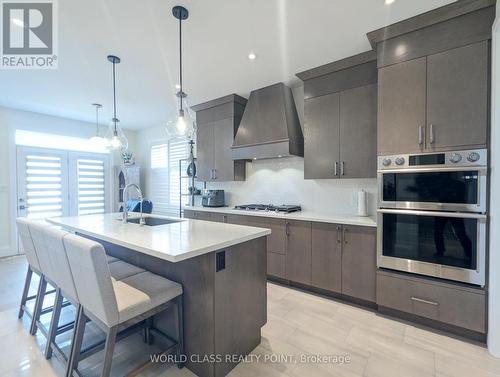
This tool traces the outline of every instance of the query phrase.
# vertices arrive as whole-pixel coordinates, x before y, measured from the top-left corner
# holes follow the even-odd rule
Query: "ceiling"
[[[0,70],[0,105],[52,115],[93,122],[94,111],[90,104],[94,102],[104,103],[103,117],[106,121],[111,118],[112,89],[111,65],[105,57],[111,53],[122,57],[122,63],[117,66],[117,89],[118,115],[124,128],[135,129],[163,125],[174,116],[176,107],[175,86],[178,82],[178,24],[171,14],[171,7],[179,4],[188,8],[191,16],[183,23],[184,49],[184,85],[191,105],[233,93],[245,96],[253,89],[282,81],[294,86],[299,83],[295,73],[368,50],[370,46],[366,37],[367,32],[454,1],[446,0],[396,0],[392,5],[385,5],[385,0],[189,0],[184,1],[154,0],[59,0],[59,41],[58,70]],[[254,52],[258,57],[253,62],[248,59],[249,52]]]

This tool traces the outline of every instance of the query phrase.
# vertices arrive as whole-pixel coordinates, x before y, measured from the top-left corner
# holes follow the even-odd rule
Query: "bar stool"
[[[28,228],[31,235],[38,259],[42,275],[38,294],[33,315],[32,325],[30,329],[30,334],[34,336],[39,328],[42,334],[47,338],[48,330],[40,323],[40,318],[45,298],[48,293],[47,290],[47,284],[49,284],[56,289],[56,285],[53,280],[54,272],[50,258],[49,251],[45,243],[44,232],[45,228],[49,227],[48,224],[31,220],[27,220]],[[54,270],[57,270],[59,266],[55,265]]]
[[[66,253],[64,248],[63,239],[67,232],[53,227],[44,227],[42,231],[46,248],[51,251],[47,254],[53,273],[52,280],[56,286],[56,292],[53,312],[47,337],[47,341],[45,351],[45,358],[50,359],[54,350],[58,359],[66,365],[68,360],[61,349],[58,346],[56,342],[56,336],[62,332],[59,327],[59,324],[63,300],[66,299],[76,308],[78,314],[80,304],[74,283]]]
[[[129,335],[135,330],[141,330],[147,326],[148,319],[172,305],[176,305],[177,334],[175,341],[156,329],[155,334],[164,336],[175,343],[164,352],[175,352],[180,356],[184,351],[183,336],[182,285],[148,272],[144,272],[118,281],[112,279],[106,259],[104,248],[100,244],[68,233],[63,240],[76,289],[81,304],[76,324],[75,337],[72,343],[70,361],[68,365],[67,376],[78,375],[78,363],[90,353],[82,353],[81,348],[87,317],[107,335],[104,346],[104,359],[101,377],[108,377],[110,373],[114,348],[116,340]]]
[[[31,318],[32,322],[30,329],[30,331],[33,324],[34,313],[29,311],[27,307],[27,302],[31,300],[35,299],[35,308],[36,306],[36,301],[39,296],[39,293],[41,289],[42,279],[43,274],[42,274],[40,266],[28,225],[29,221],[24,218],[17,218],[16,220],[18,232],[28,263],[28,267],[19,310],[18,318],[21,319],[25,313]],[[28,296],[31,283],[34,272],[40,278],[36,296]]]

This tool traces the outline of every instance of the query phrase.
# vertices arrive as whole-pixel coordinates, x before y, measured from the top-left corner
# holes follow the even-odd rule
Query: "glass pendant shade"
[[[169,137],[180,137],[189,139],[193,139],[195,137],[196,129],[196,125],[190,113],[182,111],[180,111],[176,117],[167,122],[167,124],[165,128],[166,132]]]
[[[124,151],[128,149],[128,141],[122,129],[118,126],[117,121],[111,121],[106,136],[107,141],[108,145],[107,144],[108,149],[115,150],[119,150]]]

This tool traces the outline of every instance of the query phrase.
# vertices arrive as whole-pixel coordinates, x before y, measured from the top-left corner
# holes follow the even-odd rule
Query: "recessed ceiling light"
[[[249,52],[248,59],[251,60],[255,60],[257,56],[256,55],[255,53],[251,52],[250,54]]]
[[[395,2],[395,0],[385,0],[385,4],[388,5],[389,5]]]

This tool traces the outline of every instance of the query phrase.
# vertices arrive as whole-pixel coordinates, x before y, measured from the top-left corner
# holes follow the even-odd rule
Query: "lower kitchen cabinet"
[[[286,233],[287,237],[286,248],[286,279],[292,281],[308,285],[311,285],[311,250],[312,224],[309,222],[288,220],[290,221],[286,221]]]
[[[312,223],[312,260],[311,267],[312,271],[311,275],[312,277],[311,282],[312,286],[326,290],[341,293],[342,283],[342,226],[337,224],[317,223]]]
[[[184,210],[184,217],[187,218],[199,220],[212,221],[212,214],[208,212],[191,210]]]
[[[353,226],[348,226],[344,225],[342,231],[342,294],[372,302],[376,301],[376,228]]]
[[[284,279],[286,278],[286,268],[285,255],[277,253],[271,252],[268,249],[267,256],[267,275]]]
[[[333,224],[313,223],[312,230],[312,286],[370,302],[376,302],[376,228],[346,225]]]
[[[223,223],[228,223],[228,215],[219,213],[211,213],[210,216],[211,221]]]
[[[385,271],[378,271],[377,276],[377,303],[380,307],[392,309],[466,329],[481,333],[486,333],[486,295],[484,290],[430,279]]]

